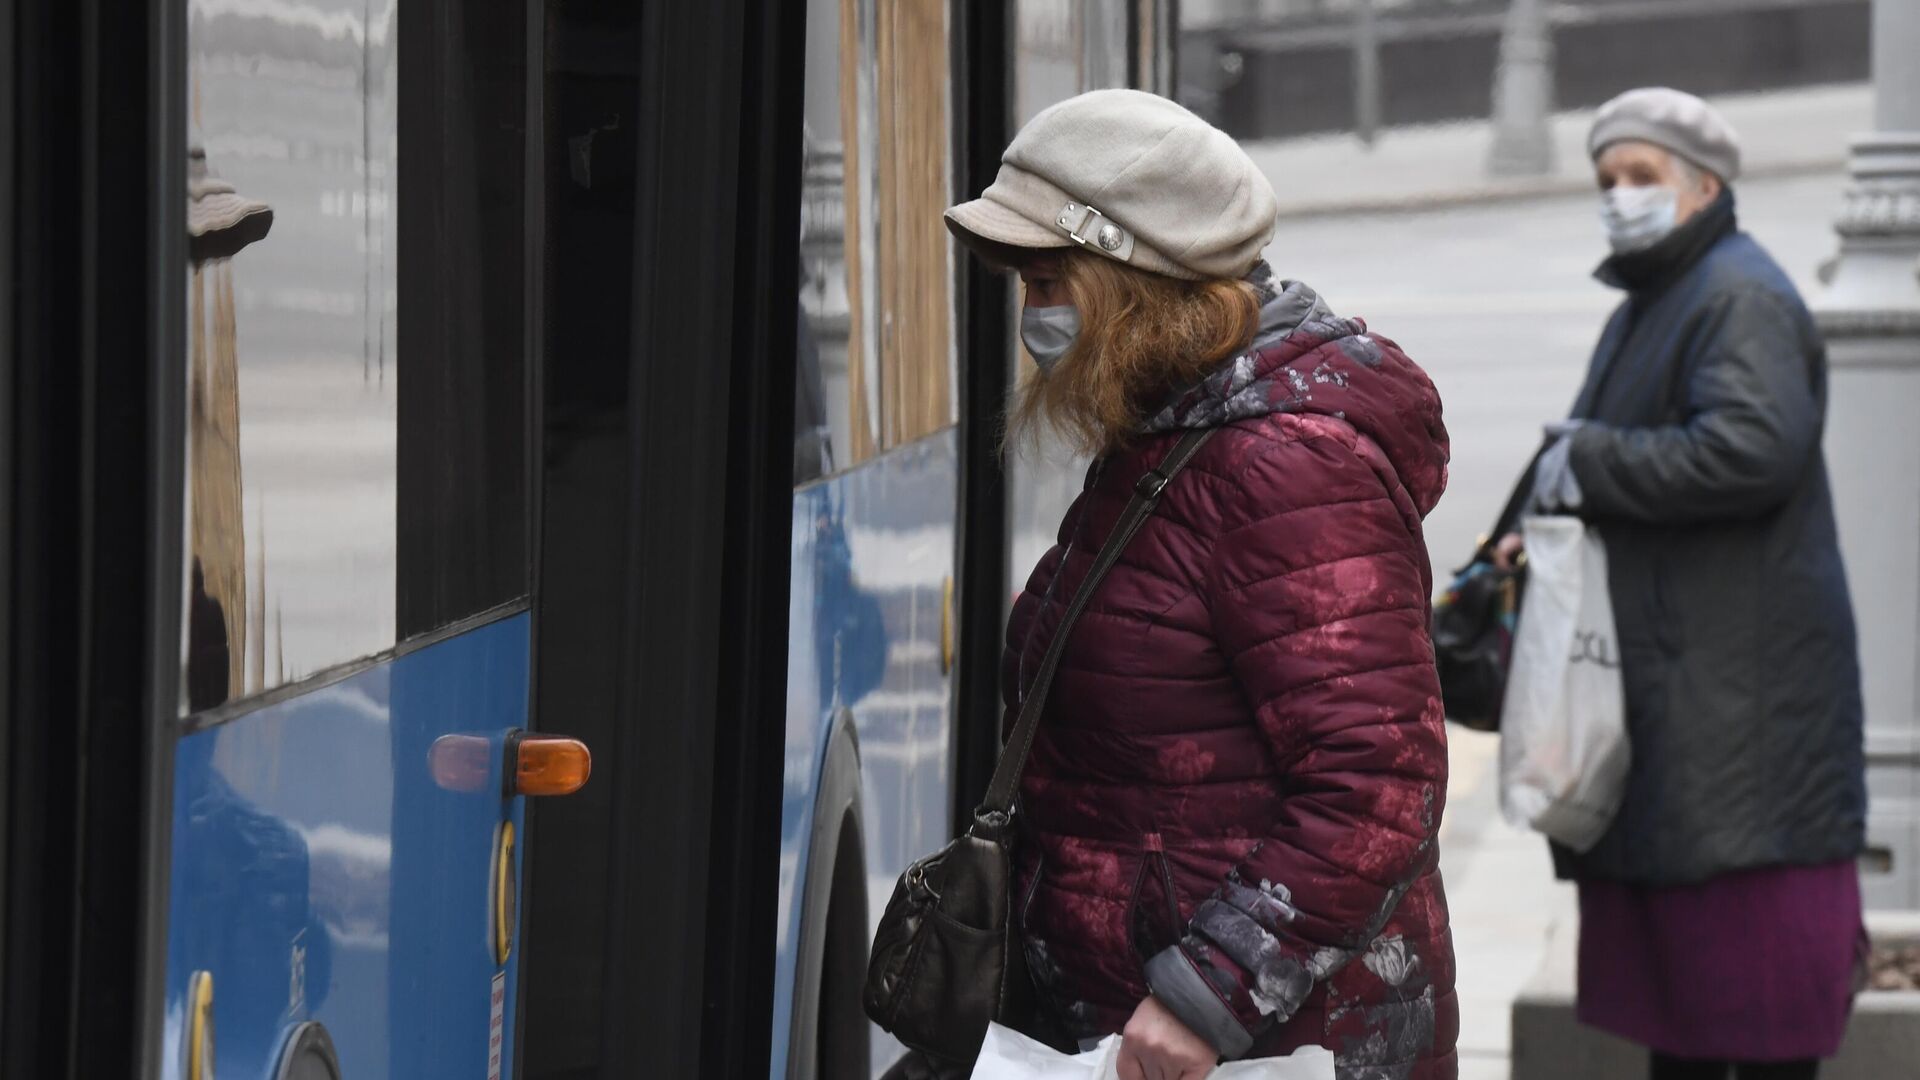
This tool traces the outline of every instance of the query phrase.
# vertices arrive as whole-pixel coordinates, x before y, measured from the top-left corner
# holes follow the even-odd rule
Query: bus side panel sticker
[[[506,990],[506,975],[504,971],[493,975],[491,985],[490,1023],[487,1080],[502,1080],[502,1057],[504,1030],[504,1002]]]

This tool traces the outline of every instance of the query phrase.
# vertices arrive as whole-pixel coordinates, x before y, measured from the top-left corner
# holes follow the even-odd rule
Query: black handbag
[[[1494,547],[1514,527],[1532,491],[1535,465],[1530,463],[1491,531],[1480,543],[1469,562],[1455,574],[1447,589],[1434,601],[1431,631],[1446,718],[1478,731],[1499,731],[1514,636],[1524,595],[1525,575],[1524,554],[1513,569],[1501,570],[1494,564]]]
[[[909,1047],[936,1058],[965,1062],[976,1058],[990,1022],[1023,1020],[1032,991],[1015,925],[1009,917],[1015,808],[1018,784],[1069,636],[1098,586],[1155,507],[1163,491],[1213,433],[1210,428],[1185,434],[1155,470],[1145,473],[1066,611],[1019,711],[984,798],[966,832],[938,852],[914,862],[903,874],[878,924],[862,999],[869,1018]]]

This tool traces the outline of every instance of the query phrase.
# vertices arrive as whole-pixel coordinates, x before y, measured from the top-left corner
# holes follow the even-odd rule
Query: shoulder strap
[[[1167,484],[1183,469],[1216,429],[1193,430],[1182,437],[1156,468],[1147,472],[1136,483],[1133,495],[1073,597],[1053,637],[1019,713],[989,785],[979,816],[995,813],[1008,814],[1059,664],[1072,629],[1107,573],[1152,512]]]

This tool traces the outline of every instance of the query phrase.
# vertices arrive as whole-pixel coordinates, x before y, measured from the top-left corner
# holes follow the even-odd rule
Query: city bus
[[[462,1077],[867,1077],[901,1053],[858,1006],[871,923],[905,862],[940,845],[983,784],[997,748],[999,634],[1009,597],[1079,476],[1076,462],[1004,458],[998,421],[1015,369],[1012,284],[960,257],[939,211],[990,181],[1011,130],[1045,103],[1096,86],[1172,87],[1171,1],[707,0],[74,0],[11,6],[4,30],[0,326],[15,358],[0,401],[0,525],[6,536],[0,687],[0,1076],[311,1080]]]

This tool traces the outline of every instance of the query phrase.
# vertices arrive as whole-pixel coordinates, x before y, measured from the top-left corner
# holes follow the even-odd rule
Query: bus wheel
[[[818,1075],[822,1080],[871,1077],[870,1059],[871,1039],[861,997],[867,964],[867,902],[862,840],[855,817],[850,813],[843,819],[825,933],[817,1033]]]
[[[296,1026],[287,1037],[273,1075],[274,1080],[342,1080],[342,1075],[333,1044],[323,1023],[309,1021]]]
[[[785,1080],[868,1080],[870,1034],[861,999],[867,956],[867,887],[860,793],[861,775],[857,733],[851,715],[842,709],[829,726],[826,749],[816,789],[803,889],[792,995],[791,1020],[784,1071]]]

